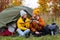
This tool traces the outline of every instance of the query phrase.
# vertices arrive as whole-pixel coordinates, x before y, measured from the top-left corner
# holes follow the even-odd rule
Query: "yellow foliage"
[[[6,3],[3,7],[3,9],[5,9],[9,7],[8,3],[7,5]]]
[[[38,0],[39,6],[40,4],[39,8],[41,13],[46,12],[48,7],[47,2],[49,1],[47,0]]]
[[[44,3],[43,8],[47,9],[49,7],[47,6],[49,5],[45,4]]]
[[[38,4],[39,3],[40,4],[44,4],[44,0],[39,0]]]
[[[40,14],[43,10],[43,7],[40,6],[39,8],[40,10]]]
[[[13,0],[13,4],[14,6],[18,6],[22,4],[22,2],[18,0]]]

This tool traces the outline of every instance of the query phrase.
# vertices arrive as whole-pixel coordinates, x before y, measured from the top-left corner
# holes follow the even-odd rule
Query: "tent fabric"
[[[28,12],[28,16],[31,16],[33,11],[32,9],[24,6],[17,6],[10,8],[6,9],[0,13],[0,28],[4,26],[6,26],[7,23],[14,21],[16,21],[20,15],[20,10],[26,10]]]

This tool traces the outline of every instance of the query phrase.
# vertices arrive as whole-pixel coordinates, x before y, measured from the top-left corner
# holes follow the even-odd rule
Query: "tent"
[[[0,14],[0,28],[4,26],[6,26],[6,24],[10,22],[15,21],[20,17],[20,10],[26,10],[28,13],[27,12],[28,16],[32,16],[31,15],[33,11],[32,9],[24,6],[17,6],[3,10]]]

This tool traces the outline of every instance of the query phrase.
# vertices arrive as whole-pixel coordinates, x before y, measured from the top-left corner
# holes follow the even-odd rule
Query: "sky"
[[[33,9],[38,7],[39,6],[37,2],[39,1],[37,0],[23,0],[23,5],[29,7]]]

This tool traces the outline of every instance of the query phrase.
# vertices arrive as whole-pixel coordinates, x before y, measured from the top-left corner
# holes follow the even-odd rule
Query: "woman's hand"
[[[35,33],[37,34],[41,34],[40,33],[36,31]]]
[[[39,23],[39,21],[35,20],[34,21],[34,22]]]

